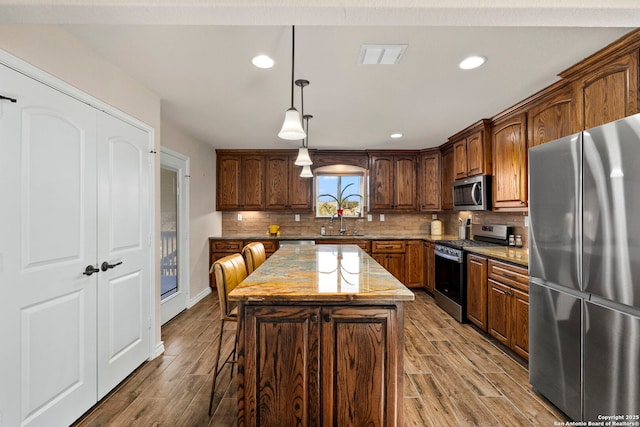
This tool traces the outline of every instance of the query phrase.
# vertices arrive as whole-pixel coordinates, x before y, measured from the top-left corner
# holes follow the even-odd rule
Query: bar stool
[[[217,378],[226,363],[235,363],[237,339],[238,330],[236,326],[236,337],[234,343],[234,349],[226,358],[222,366],[218,369],[222,344],[225,322],[238,322],[238,318],[237,305],[228,303],[228,294],[241,282],[245,279],[247,275],[245,262],[241,254],[237,253],[222,258],[214,262],[209,272],[214,272],[216,280],[220,308],[221,322],[220,331],[217,344],[217,355],[214,370],[214,374],[209,411],[209,415],[212,416],[213,403]],[[233,365],[231,373],[233,376]]]
[[[251,274],[256,269],[266,260],[266,254],[264,246],[261,242],[253,242],[246,245],[242,250],[242,255],[244,256],[247,268],[247,274]]]

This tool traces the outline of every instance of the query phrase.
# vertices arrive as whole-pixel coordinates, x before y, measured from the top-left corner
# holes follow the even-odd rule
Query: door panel
[[[97,275],[82,275],[87,265],[95,266],[96,252],[95,110],[90,107],[5,67],[0,65],[0,92],[20,98],[17,103],[1,102],[0,107],[0,195],[5,208],[0,210],[0,276],[2,297],[0,301],[0,336],[4,337],[0,350],[0,379],[0,408],[5,425],[42,425],[53,419],[61,424],[69,424],[96,402],[96,325],[95,308]]]
[[[149,311],[149,241],[150,237],[149,186],[150,169],[148,133],[101,112],[98,117],[99,138],[98,143],[98,170],[99,182],[98,205],[98,262],[113,264],[122,263],[99,274],[98,291],[98,323],[100,330],[98,345],[98,398],[102,397],[148,358],[150,345],[149,320],[146,316]]]

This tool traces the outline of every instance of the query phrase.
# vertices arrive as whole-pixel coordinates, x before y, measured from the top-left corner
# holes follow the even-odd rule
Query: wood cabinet
[[[423,245],[424,251],[425,260],[424,264],[425,270],[425,278],[424,285],[425,289],[433,295],[435,291],[435,243],[425,241]]]
[[[522,357],[528,360],[528,304],[528,272],[524,268],[489,259],[488,264],[487,297],[487,327],[488,333]]]
[[[487,331],[487,259],[477,255],[470,254],[467,258],[467,319],[485,332]]]
[[[405,279],[403,283],[410,288],[414,288],[423,287],[424,277],[423,243],[419,240],[410,240],[406,242],[405,263]]]
[[[638,48],[619,56],[610,56],[596,57],[593,64],[589,61],[584,61],[588,68],[581,74],[575,77],[573,84],[574,100],[576,107],[574,111],[574,119],[577,131],[592,128],[639,112],[638,107]],[[565,73],[576,72],[572,70]]]
[[[371,241],[362,239],[339,238],[341,239],[319,239],[314,242],[317,244],[328,244],[345,245],[354,244],[360,247],[364,251],[369,255],[371,251]]]
[[[440,211],[441,207],[441,175],[440,162],[441,156],[439,150],[435,149],[426,151],[421,153],[419,158],[418,177],[418,181],[419,195],[418,193],[419,209],[422,212],[427,212]]]
[[[306,212],[312,210],[312,179],[299,177],[301,167],[294,164],[295,160],[297,156],[297,152],[288,151],[280,153],[275,152],[266,156],[266,210]]]
[[[473,125],[453,136],[450,139],[453,145],[453,173],[454,179],[461,179],[466,177],[484,174],[491,174],[491,162],[490,121],[485,119]]]
[[[239,240],[221,239],[209,238],[209,268],[216,261],[228,255],[236,253],[241,253],[243,247],[252,242],[257,241],[261,242],[265,248],[265,253],[267,258],[271,256],[279,247],[278,241],[273,239],[265,240]],[[210,272],[209,275],[211,288],[216,288],[215,275]]]
[[[527,115],[528,127],[528,147],[530,148],[574,133],[572,123],[572,119],[574,112],[574,103],[572,97],[571,86],[565,85],[546,96],[528,110]]]
[[[264,185],[265,161],[264,156],[245,154],[225,154],[220,152],[217,156],[217,191],[216,196],[217,210],[264,210]]]
[[[240,313],[242,317],[239,344],[240,364],[245,368],[239,372],[239,426],[277,425],[282,426],[363,425],[402,426],[402,379],[402,344],[401,340],[402,310],[393,305],[381,306],[311,306],[245,305]]]
[[[492,127],[493,153],[493,211],[525,211],[527,207],[527,149],[526,126],[526,115],[522,113],[496,121]]]
[[[417,197],[417,151],[401,152],[377,151],[369,151],[370,165],[370,212],[417,212],[418,208]]]
[[[372,241],[371,256],[384,268],[401,282],[405,285],[405,258],[406,246],[405,241],[399,240],[393,240],[389,241]]]
[[[441,151],[441,163],[442,167],[441,182],[441,206],[443,210],[452,209],[453,207],[453,192],[454,170],[454,165],[453,144],[446,144]]]

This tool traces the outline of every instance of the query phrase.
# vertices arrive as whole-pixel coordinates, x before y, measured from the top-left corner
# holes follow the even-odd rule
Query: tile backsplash
[[[334,219],[333,230],[328,218],[317,218],[311,213],[299,214],[300,220],[296,222],[294,213],[242,211],[244,212],[222,212],[222,236],[247,235],[261,236],[267,233],[267,229],[270,224],[279,224],[282,236],[306,236],[313,237],[319,235],[323,224],[327,234],[339,234],[339,221]],[[366,217],[360,218],[344,218],[344,224],[347,229],[347,234],[379,235],[390,236],[420,236],[430,234],[432,214],[384,214],[384,221],[380,220],[380,214],[372,214],[372,221],[367,221]],[[471,215],[473,223],[496,224],[506,224],[514,227],[514,234],[522,235],[524,248],[528,246],[528,229],[525,225],[525,215],[518,213],[472,212],[464,212],[445,211],[438,214],[438,218],[443,221],[443,233],[457,235],[458,231],[459,217],[465,220]],[[242,215],[242,221],[238,220],[238,214]]]

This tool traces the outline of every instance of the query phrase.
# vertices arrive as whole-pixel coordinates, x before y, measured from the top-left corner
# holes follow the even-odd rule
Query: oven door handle
[[[453,255],[446,254],[438,252],[435,252],[435,256],[436,256],[449,260],[454,261],[461,264],[462,263],[462,259],[460,257]]]

